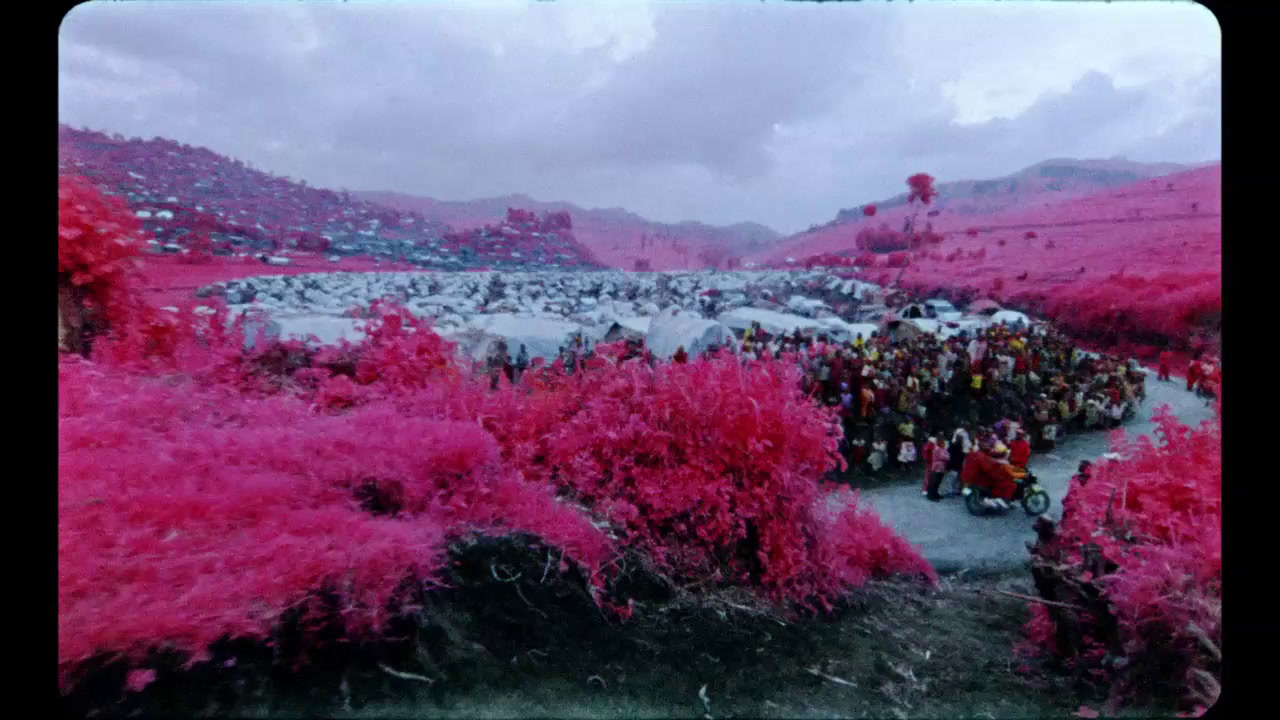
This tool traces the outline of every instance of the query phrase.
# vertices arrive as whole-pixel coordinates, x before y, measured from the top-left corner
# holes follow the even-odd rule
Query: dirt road
[[[1034,540],[1031,518],[1018,506],[1005,513],[976,517],[969,515],[957,497],[933,504],[922,497],[919,484],[863,489],[860,495],[873,505],[884,521],[916,545],[939,572],[948,573],[966,569],[992,571],[1019,567],[1027,562],[1026,542]],[[1053,503],[1048,514],[1056,520],[1060,517],[1061,504],[1071,478],[1081,460],[1094,460],[1109,451],[1108,432],[1070,435],[1053,453],[1034,455],[1029,466],[1049,492]],[[1159,406],[1167,404],[1184,423],[1196,425],[1212,416],[1213,410],[1193,394],[1185,391],[1185,381],[1175,378],[1173,382],[1163,383],[1148,379],[1146,400],[1139,415],[1123,426],[1132,435],[1152,435],[1156,425],[1150,420]]]

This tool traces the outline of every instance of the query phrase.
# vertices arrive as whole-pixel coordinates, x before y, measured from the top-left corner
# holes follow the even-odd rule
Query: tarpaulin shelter
[[[764,309],[763,308],[736,308],[720,314],[717,319],[727,327],[739,333],[743,332],[754,323],[758,323],[762,329],[773,335],[791,335],[798,329],[803,334],[819,331],[823,326],[819,320]]]
[[[646,338],[646,345],[657,358],[671,358],[681,346],[691,358],[699,356],[712,346],[727,347],[736,346],[736,339],[730,329],[720,322],[703,318],[694,313],[682,310],[673,306],[668,308],[652,319]]]
[[[585,330],[581,325],[563,320],[543,317],[518,316],[508,314],[476,315],[470,322],[471,328],[502,337],[508,342],[509,350],[513,355],[518,352],[521,345],[525,346],[530,358],[540,357],[550,359],[557,357],[560,348],[568,345],[574,335]]]
[[[652,324],[652,318],[646,317],[629,317],[619,319],[609,325],[602,338],[604,342],[611,343],[626,340],[637,340],[644,339],[649,331]]]
[[[990,315],[1001,310],[1001,306],[993,300],[987,299],[980,299],[970,304],[966,309],[966,313],[977,315]]]

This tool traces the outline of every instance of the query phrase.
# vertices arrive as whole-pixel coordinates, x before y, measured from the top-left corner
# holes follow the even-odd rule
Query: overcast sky
[[[788,233],[831,219],[838,209],[898,194],[908,174],[927,170],[941,181],[1001,176],[1047,158],[1127,157],[1139,161],[1206,162],[1221,158],[1221,33],[1210,11],[1188,1],[1076,2],[646,3],[617,0],[538,2],[213,2],[92,2],[74,7],[60,28],[59,121],[128,136],[167,137],[245,160],[264,170],[337,189],[390,190],[455,200],[519,193],[591,207],[623,207],[655,220],[730,223],[751,219]]]

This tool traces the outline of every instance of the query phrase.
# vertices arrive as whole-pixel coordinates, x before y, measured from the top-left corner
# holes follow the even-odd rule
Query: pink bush
[[[610,552],[608,540],[585,517],[502,467],[495,439],[474,425],[410,417],[383,406],[333,416],[317,415],[292,398],[251,401],[225,389],[129,376],[79,360],[60,365],[59,656],[65,682],[78,664],[104,651],[139,659],[150,649],[168,645],[199,660],[209,644],[224,636],[265,638],[285,610],[307,602],[322,589],[336,590],[350,604],[343,618],[351,632],[377,631],[393,609],[405,581],[430,582],[440,571],[446,539],[475,531],[530,531],[561,547],[594,575]],[[353,493],[364,485],[374,485],[398,511],[382,517],[360,509]]]
[[[59,276],[82,293],[86,301],[101,310],[111,322],[118,319],[136,299],[136,276],[140,263],[139,259],[145,236],[141,226],[121,199],[105,196],[84,179],[76,176],[59,175],[58,258]]]
[[[863,215],[867,217],[874,217],[877,212],[877,206],[874,204],[869,204],[864,206],[862,210]]]
[[[926,562],[853,500],[832,518],[820,478],[838,462],[839,422],[833,413],[802,396],[794,358],[744,365],[732,355],[654,366],[609,345],[571,376],[558,363],[529,370],[518,387],[470,375],[454,362],[454,347],[405,310],[387,302],[370,307],[362,342],[320,348],[259,338],[246,352],[246,319],[230,322],[225,304],[202,316],[188,302],[175,313],[158,310],[131,294],[115,234],[95,234],[97,241],[59,249],[67,267],[89,268],[85,284],[124,301],[110,334],[94,342],[92,361],[64,356],[59,364],[59,671],[65,688],[90,659],[118,655],[134,664],[129,686],[141,689],[155,676],[138,664],[151,650],[174,649],[196,663],[207,658],[210,644],[227,637],[266,639],[290,609],[321,612],[319,597],[334,592],[342,602],[341,625],[352,637],[377,633],[410,598],[405,589],[440,582],[448,543],[475,534],[529,533],[556,547],[583,570],[598,598],[615,573],[611,561],[622,552],[638,554],[662,573],[707,587],[743,586],[782,606],[821,609],[866,579],[898,573],[933,576]],[[69,200],[82,225],[93,227],[115,211],[80,207],[102,200],[90,192],[88,204]]]
[[[905,250],[911,246],[911,237],[907,234],[893,230],[883,223],[879,228],[864,228],[858,231],[855,240],[855,246],[858,250],[876,253],[881,253]]]
[[[1082,564],[1086,548],[1095,548],[1116,568],[1101,578],[1082,578],[1101,588],[1117,621],[1123,648],[1132,668],[1140,669],[1155,656],[1176,658],[1183,686],[1199,693],[1195,701],[1212,703],[1216,690],[1203,682],[1201,672],[1212,671],[1221,642],[1222,490],[1220,414],[1196,429],[1181,424],[1166,407],[1157,411],[1157,442],[1145,436],[1134,440],[1117,431],[1111,448],[1125,459],[1097,464],[1092,479],[1085,485],[1073,484],[1064,505],[1064,520],[1050,550],[1066,564]],[[1034,643],[1045,652],[1054,650],[1052,622],[1044,612],[1032,610],[1035,616],[1028,630]],[[1097,641],[1103,640],[1103,628],[1099,625]]]
[[[926,173],[917,173],[907,178],[907,183],[910,189],[908,200],[909,203],[913,203],[918,200],[924,205],[928,205],[936,197],[938,193],[934,186],[935,179]]]

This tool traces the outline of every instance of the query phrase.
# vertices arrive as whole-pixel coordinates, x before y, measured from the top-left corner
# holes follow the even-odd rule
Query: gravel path
[[[1027,562],[1028,555],[1025,543],[1033,540],[1032,519],[1018,506],[1005,513],[974,517],[965,510],[959,498],[949,498],[935,504],[922,497],[919,482],[908,485],[873,488],[860,491],[861,497],[877,510],[883,520],[917,546],[939,572],[957,572],[966,568],[975,571],[1001,571],[1022,566]],[[1109,451],[1107,431],[1071,435],[1052,453],[1034,455],[1029,465],[1053,499],[1049,515],[1056,520],[1060,517],[1061,504],[1070,480],[1081,460],[1094,460]],[[1161,405],[1170,405],[1181,421],[1194,426],[1211,417],[1214,410],[1193,394],[1185,391],[1185,381],[1174,377],[1173,382],[1163,383],[1148,379],[1147,396],[1141,413],[1123,426],[1132,436],[1151,435],[1156,427],[1150,418]]]

